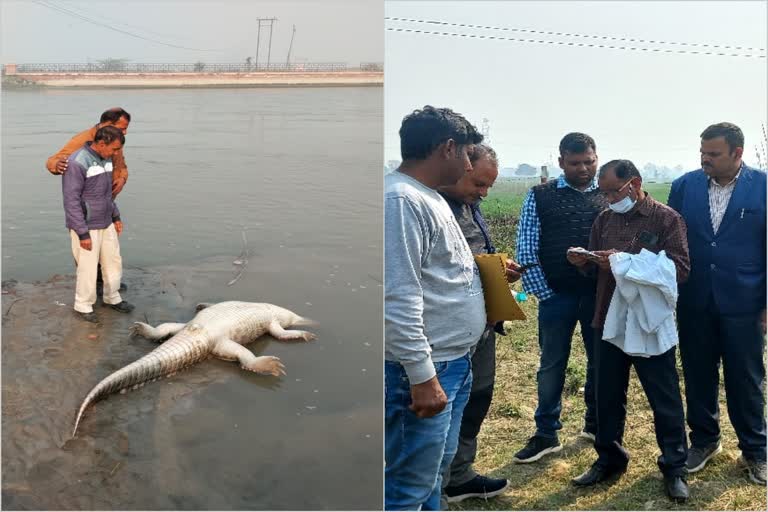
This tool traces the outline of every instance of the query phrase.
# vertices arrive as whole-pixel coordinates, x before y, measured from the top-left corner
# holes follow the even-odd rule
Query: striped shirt
[[[734,178],[728,184],[724,185],[718,184],[716,180],[711,177],[708,178],[709,182],[708,190],[709,192],[709,201],[711,220],[714,234],[716,234],[722,221],[734,189],[736,182],[740,175],[744,164],[742,165]]]
[[[532,190],[530,190],[523,203],[519,220],[517,239],[516,243],[517,249],[517,262],[521,265],[526,265],[538,263],[541,232],[541,224],[537,214],[535,197]],[[541,302],[555,295],[554,291],[548,286],[543,270],[537,265],[523,272],[522,277],[524,290],[530,294],[534,294]],[[584,193],[589,192],[598,188],[597,181],[594,181],[583,191],[569,185],[562,173],[557,179],[557,188],[569,187]]]

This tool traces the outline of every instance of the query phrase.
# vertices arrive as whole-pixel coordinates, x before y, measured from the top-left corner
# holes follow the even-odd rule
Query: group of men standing
[[[103,113],[98,124],[76,135],[61,149],[47,160],[46,167],[52,175],[62,175],[63,202],[65,213],[65,225],[69,229],[73,256],[77,270],[74,310],[80,319],[97,324],[100,319],[93,309],[98,294],[103,295],[103,304],[121,313],[130,313],[135,307],[122,299],[120,292],[128,288],[121,283],[122,271],[119,238],[123,230],[123,224],[115,199],[127,182],[128,172],[122,151],[131,117],[123,108],[112,108]]]
[[[630,458],[623,444],[630,365],[634,366],[652,409],[666,494],[677,502],[689,498],[686,474],[699,471],[721,450],[718,403],[719,369],[722,362],[729,413],[751,481],[766,485],[765,370],[763,362],[766,304],[766,175],[742,163],[744,140],[741,130],[730,122],[711,125],[701,135],[701,168],[674,181],[667,206],[643,191],[641,174],[630,160],[613,160],[599,168],[595,141],[584,133],[569,133],[560,142],[561,177],[531,189],[522,206],[517,235],[517,263],[508,259],[506,271],[510,283],[521,277],[526,291],[537,296],[540,357],[535,433],[513,459],[526,464],[563,449],[558,437],[565,374],[576,324],[580,324],[588,362],[584,395],[586,410],[581,437],[593,442],[598,456],[593,466],[572,481],[575,486],[591,486],[623,474]],[[385,178],[385,505],[387,510],[444,510],[446,501],[499,495],[509,481],[480,475],[472,470],[478,433],[491,402],[495,369],[495,327],[487,324],[482,289],[473,254],[496,252],[478,205],[498,176],[498,160],[472,124],[454,111],[426,106],[405,117],[400,130],[402,165]],[[686,387],[687,420],[690,431],[690,450],[685,429],[686,419],[675,365],[676,343],[659,353],[636,354],[619,343],[604,341],[606,320],[617,283],[611,268],[612,254],[638,255],[642,251],[667,256],[678,291],[677,326]],[[568,249],[589,248],[592,257]]]

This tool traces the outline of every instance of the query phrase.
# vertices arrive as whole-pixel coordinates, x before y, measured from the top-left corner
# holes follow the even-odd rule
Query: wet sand
[[[129,316],[95,305],[102,322],[98,327],[79,320],[73,313],[74,276],[54,276],[43,283],[4,282],[2,300],[2,433],[3,476],[2,497],[3,509],[296,509],[377,509],[382,502],[382,424],[381,401],[361,402],[354,377],[380,379],[380,332],[372,332],[368,344],[355,333],[357,347],[341,346],[351,333],[333,332],[322,325],[329,312],[307,306],[303,297],[239,297],[253,287],[225,286],[232,276],[231,259],[213,258],[193,265],[142,269],[127,266],[123,280],[130,288],[123,297],[138,306]],[[275,378],[242,371],[236,364],[210,359],[180,373],[128,393],[108,396],[86,412],[76,439],[70,438],[74,415],[86,393],[103,377],[151,351],[157,345],[141,338],[130,339],[128,330],[133,321],[186,322],[193,317],[196,303],[225,299],[273,302],[320,321],[315,343],[282,343],[267,337],[247,346],[256,354],[280,356],[288,372],[287,377]],[[346,368],[344,364],[317,369],[312,366],[331,350],[354,351],[358,349],[370,350],[370,369]],[[270,290],[286,276],[256,269],[243,275],[242,282],[257,280]],[[346,315],[370,311],[371,305],[362,300],[360,311],[348,306]],[[327,375],[330,380],[314,379],[309,368]],[[368,291],[381,296],[381,288],[371,281]]]

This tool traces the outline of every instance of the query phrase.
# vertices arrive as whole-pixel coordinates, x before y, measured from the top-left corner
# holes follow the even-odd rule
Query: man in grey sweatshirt
[[[486,314],[479,273],[471,251],[449,206],[437,191],[438,187],[455,184],[470,168],[469,155],[483,137],[466,119],[451,110],[426,106],[404,118],[400,131],[402,162],[400,168],[385,177],[385,484],[385,510],[436,510],[440,508],[441,474],[449,465],[456,451],[462,414],[471,389],[470,349],[478,342],[486,326]]]

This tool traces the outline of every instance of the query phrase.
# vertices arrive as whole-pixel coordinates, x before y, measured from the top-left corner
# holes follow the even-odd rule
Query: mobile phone
[[[647,231],[641,231],[637,237],[638,242],[646,246],[652,247],[656,245],[659,239],[658,235],[653,234]]]
[[[573,248],[568,250],[569,253],[579,254],[584,256],[588,260],[594,262],[598,262],[602,260],[601,256],[598,255],[591,251],[579,247],[577,248]]]

